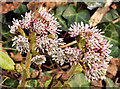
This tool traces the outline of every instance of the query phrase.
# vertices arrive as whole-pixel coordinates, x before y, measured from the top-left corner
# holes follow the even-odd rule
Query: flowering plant
[[[69,29],[68,35],[69,33],[71,37],[75,37],[75,43],[77,43],[77,47],[61,47],[61,46],[66,44],[63,42],[63,38],[59,38],[58,34],[62,31],[58,29],[60,26],[55,17],[49,13],[50,10],[47,11],[46,8],[42,7],[38,10],[39,15],[37,19],[33,16],[36,14],[31,12],[25,14],[25,18],[24,16],[22,16],[22,20],[14,19],[13,20],[13,25],[9,26],[11,34],[15,34],[16,36],[12,39],[13,43],[14,44],[11,46],[16,46],[16,49],[22,53],[27,53],[27,57],[25,67],[23,71],[23,76],[20,84],[19,87],[25,87],[26,81],[26,80],[29,76],[28,77],[29,73],[30,63],[32,61],[38,65],[41,64],[45,63],[47,61],[46,56],[47,55],[51,56],[54,61],[55,61],[62,66],[65,62],[69,62],[68,63],[75,68],[78,66],[81,66],[86,78],[87,79],[92,81],[100,79],[104,79],[105,77],[108,65],[109,62],[112,57],[108,55],[111,53],[110,47],[111,48],[112,46],[107,41],[102,34],[101,30],[97,29],[97,27],[92,27],[91,25],[85,24],[85,26],[83,22],[73,24]],[[70,76],[71,76],[75,73],[71,68],[70,72],[74,72],[69,75]]]

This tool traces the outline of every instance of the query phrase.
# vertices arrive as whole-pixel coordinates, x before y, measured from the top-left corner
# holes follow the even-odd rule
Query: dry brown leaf
[[[12,52],[10,52],[11,56],[11,58],[15,61],[22,61],[22,56],[19,51],[15,56]]]
[[[115,10],[117,9],[117,7],[115,3],[110,6]]]
[[[39,80],[38,80],[40,87],[45,87],[45,82],[50,79],[50,76],[48,75],[43,75],[45,76],[41,76]]]
[[[113,60],[112,58],[109,64],[109,65],[106,76],[110,78],[112,78],[116,76],[119,64],[119,59],[117,58],[113,58]]]
[[[35,11],[41,6],[42,6],[42,2],[29,2],[27,5],[28,10],[30,10],[34,12]]]
[[[8,51],[7,53],[2,47],[2,43],[0,43],[0,51],[2,48],[2,52],[3,52],[8,55]]]
[[[55,9],[53,8],[60,6],[61,5],[65,5],[69,2],[29,2],[27,5],[28,9],[33,11],[33,12],[40,8],[42,6],[44,6],[47,10],[51,8],[51,9]]]
[[[66,81],[67,79],[68,81],[69,77],[66,73],[63,73],[61,77],[61,79]]]
[[[1,4],[2,10],[0,10],[0,14],[4,14],[15,9],[16,8],[17,8],[21,5],[23,1],[19,2],[13,2],[9,3],[5,2],[1,2]]]
[[[102,19],[107,11],[109,7],[112,3],[113,0],[107,0],[107,1],[104,7],[102,8],[98,8],[96,12],[92,15],[89,21],[89,23],[92,23],[92,26],[96,26]]]
[[[91,82],[91,86],[99,87],[103,87],[102,82],[102,80],[95,80]]]

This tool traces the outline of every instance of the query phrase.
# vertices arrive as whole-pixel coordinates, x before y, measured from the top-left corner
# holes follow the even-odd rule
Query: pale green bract
[[[14,66],[15,64],[11,58],[6,54],[4,52],[0,51],[0,66],[2,69],[9,70],[14,70]]]

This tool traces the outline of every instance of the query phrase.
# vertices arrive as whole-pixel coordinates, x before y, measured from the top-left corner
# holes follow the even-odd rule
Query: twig
[[[42,64],[42,66],[43,66],[49,69],[53,69],[50,67]]]
[[[58,64],[57,62],[56,64],[60,71],[61,70],[63,69],[58,65]]]
[[[56,68],[54,67],[55,63],[50,66],[51,67]]]
[[[115,83],[116,85],[120,85],[120,83],[117,83],[119,78],[116,78]]]
[[[113,21],[112,23],[114,24],[119,21],[120,21],[120,16],[119,18]]]
[[[15,89],[17,88],[8,87],[10,86],[0,85],[2,87],[10,89]]]
[[[74,41],[72,42],[62,46],[59,46],[59,48],[64,48],[74,44],[78,42],[76,41]]]
[[[53,64],[52,60],[50,59],[51,64]],[[55,70],[54,64],[53,67]]]
[[[18,49],[10,48],[2,47],[3,49],[10,50],[16,50]]]

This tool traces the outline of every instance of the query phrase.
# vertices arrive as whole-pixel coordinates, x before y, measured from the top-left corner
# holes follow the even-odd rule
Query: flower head
[[[85,65],[87,67],[86,72],[85,74],[87,79],[90,80],[104,79],[105,77],[106,72],[107,70],[108,64],[111,58],[113,58],[109,55],[111,52],[111,50],[109,48],[113,46],[109,44],[110,43],[106,41],[108,40],[105,40],[103,35],[102,34],[101,30],[97,29],[97,27],[92,27],[87,24],[84,25],[82,21],[81,24],[81,25],[78,23],[73,24],[75,25],[71,25],[70,31],[69,33],[71,37],[77,37],[77,38],[79,37],[84,44],[80,45],[83,46],[80,48],[82,48],[81,50],[83,51],[81,51],[84,57],[83,58],[81,61],[83,62],[82,65]]]
[[[37,55],[30,60],[37,64],[40,64],[45,63],[46,59],[45,55],[38,55],[40,56]]]
[[[21,26],[19,20],[17,18],[16,21],[14,17],[12,22],[13,24],[13,26],[8,25],[8,26],[10,29],[10,33],[15,34],[16,30]]]
[[[23,52],[29,52],[29,45],[28,38],[27,38],[24,36],[19,35],[17,36],[16,36],[11,40],[14,41],[12,45],[12,46],[16,45],[16,47],[18,50],[19,51],[22,53]]]

